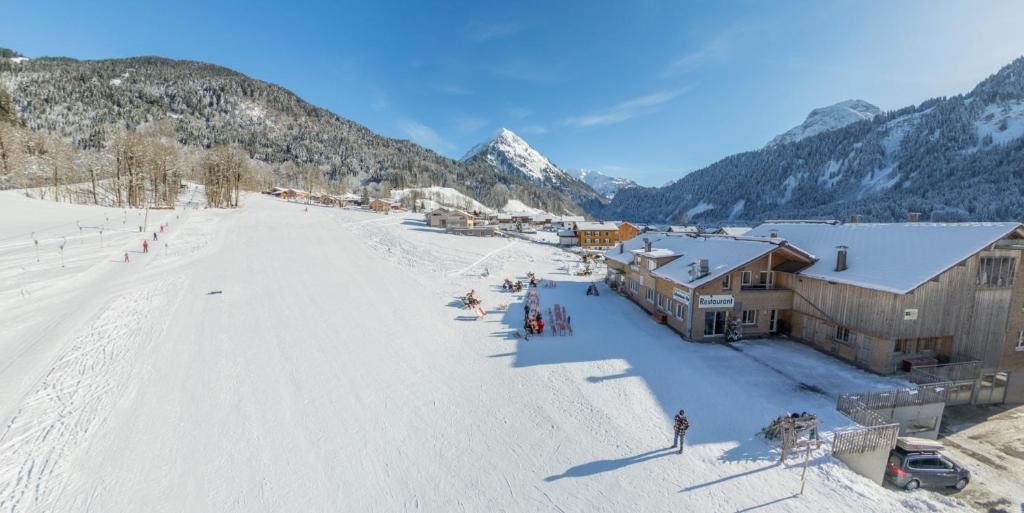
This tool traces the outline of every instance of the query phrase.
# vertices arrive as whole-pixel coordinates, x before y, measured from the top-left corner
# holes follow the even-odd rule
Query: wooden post
[[[809,463],[809,457],[811,446],[810,440],[806,445],[805,458],[804,465],[801,474],[801,487],[799,495],[803,495],[805,487],[805,477],[806,473]]]

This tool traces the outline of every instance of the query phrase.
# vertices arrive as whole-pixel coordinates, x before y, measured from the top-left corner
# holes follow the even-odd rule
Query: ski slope
[[[753,435],[775,417],[790,410],[818,412],[828,431],[849,424],[834,411],[833,397],[805,391],[758,348],[759,357],[715,345],[686,343],[606,288],[598,298],[583,294],[589,279],[569,275],[574,257],[550,246],[517,239],[459,237],[428,229],[414,214],[385,216],[353,210],[311,207],[253,195],[235,212],[187,208],[161,214],[172,227],[148,253],[123,264],[123,250],[138,243],[138,234],[126,233],[102,248],[97,239],[79,243],[73,267],[37,262],[22,233],[46,224],[61,237],[83,208],[21,199],[0,192],[0,215],[18,220],[18,229],[0,235],[0,272],[25,267],[17,287],[4,279],[0,296],[0,510],[6,513],[53,511],[152,512],[464,511],[527,512],[722,511],[867,512],[963,510],[956,498],[925,492],[903,493],[882,488],[855,475],[821,451],[812,455],[804,496],[799,496],[800,462],[777,463],[779,455]],[[573,337],[514,337],[522,319],[522,298],[499,290],[503,277],[522,278],[530,270],[558,284],[540,291],[542,305],[566,304],[576,332]],[[869,376],[827,359],[817,368],[832,388],[843,387],[842,374],[859,387]],[[683,455],[670,451],[672,414],[685,407],[692,425]],[[474,288],[489,313],[481,320],[457,306],[457,297]]]

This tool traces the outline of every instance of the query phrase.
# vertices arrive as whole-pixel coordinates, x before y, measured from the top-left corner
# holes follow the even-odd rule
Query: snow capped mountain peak
[[[489,163],[504,172],[511,174],[518,174],[532,181],[541,183],[548,182],[561,182],[565,175],[561,170],[514,132],[505,128],[501,128],[492,139],[479,144],[472,149],[463,157],[462,161],[468,161],[479,158],[484,158]]]
[[[573,178],[585,183],[603,196],[609,199],[613,198],[617,192],[623,189],[638,186],[635,182],[626,178],[616,177],[610,176],[595,170],[585,169],[576,169],[566,170],[565,173]]]
[[[829,106],[813,109],[803,123],[777,136],[768,143],[768,147],[794,142],[825,132],[841,128],[858,121],[869,120],[882,113],[878,107],[863,100],[855,99],[843,101]]]

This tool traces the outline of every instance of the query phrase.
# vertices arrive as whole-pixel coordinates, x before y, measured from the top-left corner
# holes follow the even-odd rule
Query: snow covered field
[[[818,413],[829,431],[849,424],[835,411],[831,388],[864,387],[875,378],[831,360],[818,359],[787,342],[744,342],[739,352],[722,346],[687,343],[602,286],[601,297],[585,296],[588,279],[567,274],[574,258],[553,247],[518,239],[460,237],[429,229],[414,214],[385,216],[352,210],[309,207],[254,195],[237,211],[182,209],[150,215],[150,225],[169,220],[172,226],[147,255],[131,253],[131,264],[122,263],[124,249],[136,250],[142,238],[128,227],[100,245],[97,233],[74,240],[78,220],[114,219],[124,211],[47,203],[0,192],[0,457],[0,511],[204,512],[247,511],[551,511],[574,512],[675,511],[957,511],[965,506],[955,498],[927,492],[899,493],[869,483],[820,451],[811,459],[805,495],[799,497],[800,462],[777,463],[779,455],[753,435],[778,415],[796,410]],[[566,305],[576,333],[571,337],[514,337],[522,319],[522,298],[500,291],[503,277],[522,278],[531,270],[558,285],[539,289],[542,306]],[[692,423],[684,455],[671,452],[671,415],[685,407]],[[788,375],[772,344],[797,357],[802,378],[815,380],[821,392],[809,391]],[[457,297],[474,288],[489,313],[481,320],[457,306]],[[38,263],[28,233],[47,234]],[[54,257],[56,241],[67,237],[64,269]]]

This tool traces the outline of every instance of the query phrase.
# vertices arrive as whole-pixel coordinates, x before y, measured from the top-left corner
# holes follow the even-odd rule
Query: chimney
[[[709,263],[708,259],[699,259],[699,274],[701,278],[709,274]]]
[[[651,241],[647,238],[643,238],[644,247],[644,251],[648,253],[652,251],[652,245]]]
[[[622,254],[624,253],[624,242],[619,244],[619,253]]]
[[[836,262],[835,271],[839,272],[843,271],[847,269],[847,250],[848,250],[847,246],[837,246]]]
[[[852,224],[856,224],[860,222],[860,215],[858,214],[851,214],[849,219],[849,223]]]
[[[779,232],[777,229],[773,229],[769,231],[769,237],[774,239],[779,237]]]
[[[915,223],[919,222],[920,214],[921,213],[915,212],[908,212],[907,221],[911,223]]]

